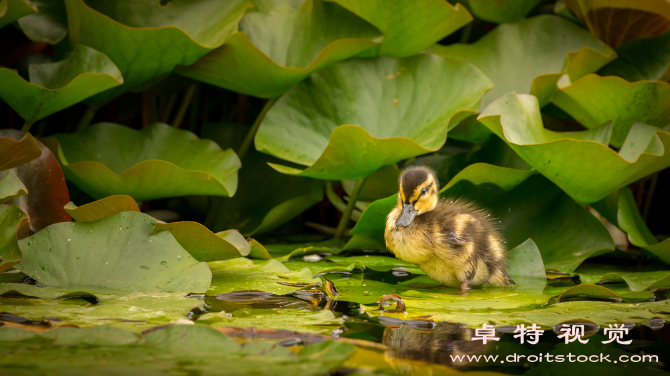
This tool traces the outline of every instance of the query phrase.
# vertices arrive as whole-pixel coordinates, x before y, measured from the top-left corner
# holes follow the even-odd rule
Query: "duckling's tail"
[[[506,285],[516,285],[516,284],[509,275],[505,269],[500,269],[501,273],[503,277],[504,283]]]

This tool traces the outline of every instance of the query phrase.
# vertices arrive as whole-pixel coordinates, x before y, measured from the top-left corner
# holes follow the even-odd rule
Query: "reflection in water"
[[[395,325],[387,326],[383,335],[382,343],[393,349],[386,353],[393,358],[409,360],[419,360],[451,366],[464,366],[468,364],[468,360],[460,361],[452,361],[451,355],[470,355],[481,354],[487,351],[491,343],[484,344],[480,341],[470,341],[476,331],[459,324],[441,322],[443,323],[435,323],[431,330],[428,325],[421,326],[417,324],[416,329],[404,324],[399,327]]]

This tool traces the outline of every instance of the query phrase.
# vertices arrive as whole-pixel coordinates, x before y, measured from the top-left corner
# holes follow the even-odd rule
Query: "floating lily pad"
[[[237,171],[240,167],[240,160],[232,150],[221,150],[213,141],[200,139],[191,132],[177,129],[161,123],[155,123],[138,131],[121,125],[109,123],[100,123],[73,134],[58,134],[53,136],[60,142],[58,146],[51,144],[52,149],[57,148],[60,161],[67,179],[71,181],[94,198],[102,198],[112,195],[129,195],[138,201],[176,196],[202,194],[226,196],[234,194],[237,188]]]
[[[73,45],[83,44],[94,48],[104,53],[115,63],[123,75],[124,85],[91,98],[89,102],[99,105],[103,104],[123,92],[142,83],[170,72],[179,64],[189,65],[210,51],[222,45],[227,38],[237,31],[237,25],[246,9],[253,5],[246,0],[238,0],[218,2],[174,0],[163,6],[154,0],[144,0],[125,3],[108,2],[103,0],[65,0],[66,5],[70,40]],[[152,48],[145,48],[149,43]]]
[[[532,239],[529,239],[509,251],[507,271],[515,282],[517,291],[536,290],[541,292],[546,287],[546,273],[541,253]]]
[[[598,73],[602,76],[619,76],[630,82],[643,80],[658,81],[670,81],[670,30],[659,35],[650,37],[637,39],[629,42],[622,45],[616,50],[618,58],[601,69]]]
[[[313,312],[302,309],[270,309],[244,308],[228,313],[224,312],[218,313],[208,313],[198,317],[197,324],[207,324],[216,327],[226,326],[243,328],[252,327],[258,328],[279,329],[297,331],[303,333],[318,333],[328,335],[335,329],[340,328],[343,324],[344,320],[336,317],[330,310],[324,310]]]
[[[11,23],[20,18],[37,12],[36,8],[30,1],[24,0],[0,0],[0,28]]]
[[[628,234],[629,241],[636,246],[643,248],[660,258],[665,264],[670,264],[670,238],[659,242],[653,235],[646,225],[636,205],[635,200],[630,189],[627,188],[622,190],[619,199],[617,215],[617,222],[620,228]]]
[[[608,147],[611,125],[605,125],[583,132],[554,132],[543,128],[538,101],[534,96],[510,93],[497,100],[484,110],[478,119],[512,147],[520,157],[557,185],[578,202],[584,204],[598,201],[616,190],[653,172],[670,166],[670,153],[665,152],[670,146],[670,134],[659,129],[648,133],[649,126],[639,123],[633,126],[627,138],[632,141],[618,154]]]
[[[104,300],[96,304],[80,299],[73,299],[49,301],[34,299],[7,297],[0,298],[0,310],[34,320],[49,320],[54,326],[73,325],[81,327],[96,327],[103,325],[139,332],[157,325],[164,325],[179,320],[183,320],[188,312],[203,305],[203,300],[185,297],[183,293],[135,293],[108,300]]]
[[[670,123],[670,83],[654,81],[644,81],[631,83],[619,77],[602,77],[592,73],[572,83],[562,79],[558,83],[559,90],[554,95],[552,102],[586,127],[591,129],[611,121],[613,129],[610,143],[617,148],[621,148],[625,139],[634,123],[638,122],[662,128]]]
[[[337,254],[342,251],[345,241],[341,239],[329,239],[323,241],[311,242],[296,244],[267,244],[266,247],[269,253],[275,258],[282,262],[286,261],[293,257],[318,253]]]
[[[564,0],[565,5],[582,23],[590,32],[614,48],[630,40],[659,34],[670,28],[670,4],[664,1],[655,2],[625,1],[612,2],[605,0]]]
[[[606,287],[588,284],[582,284],[570,288],[566,290],[559,295],[549,300],[548,304],[562,303],[570,301],[586,300],[587,301],[607,301],[619,303],[623,300],[618,295]]]
[[[356,55],[377,45],[374,40],[381,35],[373,26],[336,4],[319,0],[305,0],[279,1],[260,1],[244,17],[240,23],[240,31],[232,35],[223,46],[201,58],[194,64],[177,69],[180,74],[234,91],[264,98],[275,98],[280,96],[292,86],[324,67]]]
[[[416,265],[391,257],[383,256],[368,255],[364,256],[351,256],[347,257],[335,256],[326,256],[323,260],[315,262],[307,261],[303,261],[299,259],[294,259],[284,262],[284,265],[293,270],[297,270],[305,267],[310,269],[314,274],[336,272],[349,272],[355,269],[369,269],[374,271],[385,272],[397,269],[403,270],[409,273],[421,275],[424,274]]]
[[[0,204],[17,197],[22,196],[28,194],[27,189],[25,186],[13,172],[9,171],[3,175],[0,179]]]
[[[1,273],[11,268],[21,260],[21,251],[19,247],[17,236],[17,231],[27,220],[27,216],[17,205],[0,205],[0,273]]]
[[[102,53],[84,45],[77,45],[69,57],[61,61],[51,63],[33,64],[29,66],[30,83],[8,68],[0,68],[0,79],[4,83],[0,88],[0,97],[12,107],[26,122],[31,123],[77,103],[93,95],[122,84],[124,80],[119,70],[109,58]]]
[[[594,266],[589,266],[585,267],[581,267],[574,272],[580,276],[580,280],[584,283],[591,284],[602,282],[626,282],[632,291],[636,291],[652,290],[659,287],[670,287],[670,271],[632,271],[622,270],[614,267]]]
[[[518,22],[540,2],[540,0],[468,0],[464,0],[463,3],[475,17],[482,20],[495,23],[511,23]]]
[[[18,24],[23,31],[32,41],[41,42],[46,42],[50,44],[56,44],[63,40],[67,34],[67,17],[64,0],[31,0],[32,4],[37,7],[37,13],[23,17],[18,20]]]
[[[211,273],[205,263],[198,263],[167,231],[151,235],[156,223],[154,219],[141,213],[125,212],[91,223],[61,223],[50,226],[34,235],[19,242],[23,257],[20,269],[33,278],[47,285],[70,290],[83,290],[93,292],[97,289],[102,290],[181,292],[206,292],[211,280]]]
[[[443,199],[465,198],[492,212],[494,218],[499,220],[508,248],[513,248],[530,238],[536,243],[541,254],[545,268],[569,272],[577,268],[582,261],[594,254],[614,248],[612,240],[604,226],[592,215],[550,182],[532,171],[510,169],[481,163],[476,163],[464,169],[439,191]],[[376,201],[368,207],[351,232],[355,237],[345,246],[345,250],[354,248],[356,239],[360,236],[376,240],[374,248],[372,243],[366,246],[375,249],[386,249],[383,237],[386,217],[398,201],[395,195],[388,198]]]
[[[562,73],[568,73],[571,79],[575,80],[588,73],[596,71],[617,56],[613,50],[571,21],[553,15],[544,15],[524,20],[518,23],[501,25],[473,44],[454,44],[446,46],[436,45],[431,48],[433,52],[442,56],[464,60],[478,67],[494,82],[495,87],[483,97],[481,105],[481,110],[503,94],[513,91],[520,93],[532,93],[539,97],[541,105],[548,103],[555,88],[555,85]]]
[[[472,21],[472,17],[465,8],[458,4],[453,6],[447,2],[436,0],[423,1],[421,6],[402,0],[370,0],[362,2],[355,0],[327,0],[338,3],[372,24],[383,33],[384,37],[378,52],[382,55],[401,57],[408,57],[419,53],[431,45],[451,34],[465,25]]]
[[[36,298],[47,300],[59,300],[81,298],[91,302],[98,302],[117,298],[128,293],[118,292],[109,294],[97,292],[94,294],[84,291],[72,291],[44,286],[40,287],[22,283],[2,283],[0,286],[0,295],[11,298],[21,297]]]
[[[63,208],[66,203],[70,201],[69,194],[66,184],[65,178],[56,158],[50,150],[40,142],[33,140],[41,150],[38,157],[11,169],[7,172],[14,174],[25,187],[29,194],[16,197],[9,202],[17,204],[28,216],[30,228],[34,233],[52,224],[62,222],[69,222],[71,219],[68,213]],[[7,129],[0,132],[16,140],[28,140],[22,131]]]
[[[38,143],[30,133],[21,135],[16,130],[0,130],[0,171],[2,171],[16,167],[37,158],[41,155],[42,151]],[[17,136],[20,140],[14,140]]]
[[[302,288],[307,285],[314,285],[320,283],[319,278],[313,278],[312,272],[305,267],[299,271],[291,271],[275,259],[264,261],[254,261],[244,258],[238,258],[229,260],[209,263],[213,274],[212,285],[206,295],[214,295],[237,291],[262,291],[279,294],[285,294]]]
[[[295,86],[275,103],[261,125],[255,139],[256,148],[285,160],[309,167],[303,170],[276,164],[270,164],[280,172],[323,179],[340,180],[360,179],[368,176],[381,167],[407,158],[439,149],[445,143],[447,127],[457,123],[479,106],[480,97],[491,87],[490,81],[478,70],[469,64],[428,54],[402,59],[386,57],[349,60],[322,70]]]

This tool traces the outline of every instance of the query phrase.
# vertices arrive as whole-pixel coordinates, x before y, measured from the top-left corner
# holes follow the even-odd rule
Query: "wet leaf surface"
[[[29,82],[8,68],[0,68],[0,79],[7,84],[0,87],[0,95],[27,123],[32,123],[110,88],[121,85],[124,81],[120,71],[109,58],[102,53],[84,45],[78,45],[70,56],[61,61],[51,63],[31,64],[29,68]]]
[[[383,57],[368,60],[353,59],[322,70],[294,87],[277,101],[267,114],[256,135],[255,144],[258,150],[307,167],[303,170],[279,164],[270,165],[282,173],[332,180],[347,180],[367,177],[379,168],[407,158],[439,149],[444,142],[448,126],[461,120],[479,106],[480,97],[491,87],[490,81],[479,71],[469,64],[428,54],[402,59]],[[412,86],[412,91],[402,90]],[[442,82],[438,87],[436,81]]]
[[[167,7],[150,0],[135,1],[130,3],[113,3],[97,0],[65,0],[66,5],[70,40],[73,45],[84,44],[100,51],[115,63],[123,75],[124,81],[123,85],[95,96],[88,101],[96,105],[101,105],[125,91],[142,83],[170,72],[179,64],[189,65],[205,54],[222,45],[226,39],[236,31],[238,22],[251,3],[245,0],[218,2],[199,1],[196,5],[186,1],[171,1]],[[146,49],[148,43],[151,47]]]
[[[24,239],[19,243],[23,256],[20,270],[44,284],[69,290],[83,290],[95,293],[97,290],[187,292],[206,292],[212,276],[207,264],[198,262],[167,232],[162,232],[152,235],[156,223],[154,219],[141,213],[125,212],[96,222],[88,223],[64,223],[53,225],[28,238]]]
[[[205,194],[224,196],[233,195],[237,188],[237,171],[240,167],[240,160],[231,149],[223,150],[210,140],[200,139],[190,132],[173,128],[161,123],[155,123],[141,130],[135,130],[121,125],[110,123],[100,123],[73,134],[58,134],[54,136],[58,141],[58,145],[50,141],[51,148],[58,151],[59,158],[67,178],[94,198],[102,198],[112,195],[129,195],[138,201],[184,195]]]
[[[613,192],[640,178],[670,165],[670,154],[664,151],[670,149],[670,133],[639,123],[633,126],[625,142],[626,146],[618,153],[607,147],[611,132],[611,125],[607,124],[582,132],[556,132],[543,128],[538,101],[534,96],[510,93],[494,101],[477,119],[504,140],[527,162],[562,189],[579,203],[590,203],[598,201]],[[597,165],[589,161],[598,161]],[[599,173],[606,170],[608,174]]]
[[[230,312],[208,313],[199,317],[196,324],[207,324],[216,327],[223,327],[227,326],[244,328],[248,327],[278,329],[289,329],[304,333],[318,333],[328,335],[334,330],[342,326],[344,321],[343,319],[336,317],[330,310],[323,310],[315,312],[301,309],[272,309],[245,308]]]
[[[495,87],[484,96],[481,105],[481,110],[503,94],[513,91],[522,94],[532,93],[539,97],[541,105],[549,102],[560,74],[567,73],[574,80],[588,73],[596,71],[616,56],[613,50],[572,22],[556,16],[544,15],[524,20],[516,24],[501,25],[473,44],[454,44],[447,46],[433,46],[431,51],[442,56],[468,61],[483,71],[494,82]]]
[[[372,26],[336,4],[319,0],[298,0],[283,2],[277,0],[258,2],[255,7],[247,12],[240,23],[240,31],[231,35],[224,45],[198,60],[195,64],[177,69],[180,74],[224,88],[262,98],[276,98],[313,73],[330,65],[364,52],[377,45],[380,32]]]

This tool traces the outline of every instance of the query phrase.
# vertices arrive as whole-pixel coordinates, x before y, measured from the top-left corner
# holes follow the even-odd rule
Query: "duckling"
[[[439,200],[438,181],[435,172],[427,167],[417,166],[404,169],[400,176],[397,206],[387,216],[385,232],[385,239],[388,249],[401,259],[415,264],[432,279],[449,287],[460,287],[459,295],[469,291],[471,285],[491,284],[498,285],[515,285],[506,270],[506,249],[500,233],[487,212],[464,200]]]

